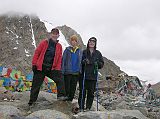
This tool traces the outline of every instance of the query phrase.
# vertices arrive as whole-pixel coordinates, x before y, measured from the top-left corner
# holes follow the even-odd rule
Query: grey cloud
[[[127,60],[132,60],[136,62],[134,63],[144,60],[148,61],[152,59],[160,60],[160,53],[159,55],[160,47],[159,48],[160,40],[160,33],[159,35],[160,27],[160,12],[159,14],[160,9],[159,4],[160,6],[160,0],[93,0],[56,0],[58,1],[52,0],[0,0],[0,14],[10,11],[14,11],[27,13],[31,14],[32,13],[36,14],[42,19],[51,22],[55,25],[62,25],[66,24],[74,29],[81,35],[85,45],[87,41],[91,36],[97,37],[98,41],[98,50],[102,51],[103,55],[112,60],[123,60],[123,66]],[[125,65],[126,68],[133,67],[132,63]],[[139,71],[137,66],[137,71],[142,72],[143,67]],[[160,67],[158,64],[157,67]],[[156,71],[154,67],[155,73]]]

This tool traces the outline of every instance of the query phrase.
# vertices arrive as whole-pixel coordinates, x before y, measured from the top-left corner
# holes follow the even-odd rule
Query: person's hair
[[[59,34],[59,30],[57,28],[53,28],[51,31],[51,33],[55,33]]]
[[[89,38],[87,45],[87,49],[89,50],[89,43],[90,41],[94,41],[95,43],[94,49],[96,49],[97,41],[98,40],[94,37],[90,37],[92,38]]]
[[[148,88],[152,87],[151,86],[150,82],[148,85]]]
[[[73,35],[70,37],[70,41],[76,40],[74,41],[78,42],[78,37],[76,35]]]
[[[89,39],[90,42],[91,40],[97,42],[97,39],[95,37],[92,37],[90,38]]]

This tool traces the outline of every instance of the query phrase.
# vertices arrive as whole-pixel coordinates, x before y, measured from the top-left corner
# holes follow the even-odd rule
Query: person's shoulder
[[[67,47],[65,48],[67,49],[71,49],[73,47],[69,46]]]
[[[62,47],[61,43],[57,42],[57,45]]]
[[[70,51],[71,49],[71,47],[69,46],[65,48],[66,51]]]
[[[41,43],[48,42],[48,39],[43,39],[39,42]]]
[[[98,50],[97,50],[94,52],[98,55],[102,55],[102,53]]]
[[[62,50],[62,45],[58,42],[57,41],[56,46],[57,48],[61,48]]]
[[[80,51],[83,51],[80,47],[76,48]]]
[[[48,42],[48,40],[46,39],[42,39],[39,44],[49,43]]]
[[[86,52],[87,52],[87,49],[84,49],[81,51]]]
[[[95,52],[100,53],[102,53],[98,50],[95,50]]]
[[[102,53],[98,50],[95,50],[96,52],[101,54]]]

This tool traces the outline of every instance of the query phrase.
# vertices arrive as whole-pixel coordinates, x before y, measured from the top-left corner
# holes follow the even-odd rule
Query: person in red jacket
[[[59,31],[57,28],[53,28],[51,31],[49,39],[42,40],[38,46],[35,50],[32,61],[32,68],[34,75],[33,74],[33,79],[31,91],[30,95],[29,106],[33,106],[31,105],[36,102],[40,89],[45,77],[46,76],[50,78],[56,83],[57,87],[57,99],[60,100],[66,100],[65,93],[64,81],[63,81],[61,69],[62,55],[62,46],[59,42],[58,44]]]

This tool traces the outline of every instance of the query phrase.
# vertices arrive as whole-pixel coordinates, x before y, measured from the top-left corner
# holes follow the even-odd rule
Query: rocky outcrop
[[[15,94],[17,95],[21,94],[21,99],[19,100],[14,100],[14,102],[9,102],[3,101],[3,103],[0,102],[0,113],[2,118],[3,116],[3,119],[13,118],[28,119],[41,118],[46,119],[50,118],[51,119],[85,119],[83,118],[92,119],[104,119],[107,117],[113,119],[125,119],[123,118],[127,119],[135,117],[138,119],[148,119],[137,110],[121,110],[121,109],[113,111],[104,111],[106,110],[97,111],[93,110],[88,112],[81,112],[76,115],[75,115],[71,112],[72,104],[72,103],[57,101],[56,98],[52,97],[52,100],[48,100],[45,95],[46,95],[46,94],[45,92],[41,92],[41,94],[38,99],[36,104],[31,110],[31,112],[30,113],[28,109],[27,103],[28,99],[24,97],[28,97],[28,93],[24,92],[23,93]],[[47,95],[51,95],[49,97],[53,96],[52,95],[51,93],[46,93],[48,94]]]
[[[29,97],[30,91],[25,91],[27,92],[13,92],[12,95],[16,98],[13,100],[9,100],[0,99],[0,114],[3,119],[8,119],[12,118],[21,119],[29,119],[42,118],[46,119],[50,118],[57,119],[85,119],[83,118],[91,119],[89,118],[96,119],[147,119],[148,116],[151,119],[155,119],[160,117],[159,112],[160,112],[159,108],[153,105],[145,103],[144,100],[140,99],[140,97],[135,97],[131,95],[119,96],[121,95],[115,94],[110,94],[112,95],[104,94],[100,94],[98,102],[99,102],[98,111],[96,109],[97,104],[97,100],[96,95],[94,100],[93,105],[90,111],[83,112],[79,112],[79,113],[75,115],[72,111],[73,107],[78,107],[77,101],[76,99],[71,103],[72,102],[62,101],[58,101],[56,97],[57,97],[57,95],[52,93],[41,91],[35,104],[30,110],[28,106]],[[7,91],[2,88],[0,88],[0,93]]]
[[[9,15],[4,15],[6,16],[1,16],[0,19],[0,43],[1,50],[0,51],[1,56],[0,59],[1,64],[8,66],[16,67],[22,70],[23,71],[29,71],[31,66],[31,60],[35,47],[39,41],[42,36],[47,33],[44,24],[41,22],[40,21],[38,17],[30,16],[26,15],[20,16],[22,15],[13,15],[15,16]]]
[[[48,37],[48,33],[44,23],[36,16],[21,14],[14,14],[10,15],[6,15],[0,16],[0,46],[1,48],[0,53],[1,55],[0,60],[0,64],[6,65],[7,67],[10,66],[15,67],[20,70],[22,70],[23,73],[27,73],[31,71],[31,62],[35,47],[36,46],[38,45],[41,40]],[[104,79],[106,75],[111,74],[115,76],[122,72],[118,66],[112,61],[104,57],[105,64],[103,69],[101,70],[100,71],[102,75],[101,79],[102,78]],[[60,29],[66,40],[68,42],[71,35],[75,34],[77,35],[79,40],[80,46],[83,50],[85,46],[81,37],[79,33],[78,33],[73,29],[65,25],[62,26],[57,26],[58,29]]]
[[[70,119],[69,116],[61,112],[55,110],[45,109],[47,110],[43,110],[37,111],[27,116],[26,119],[29,119],[27,118],[31,119],[34,118],[32,119],[39,117],[43,119]]]
[[[59,29],[59,31],[60,29],[65,38],[69,45],[70,41],[69,43],[70,36],[75,35],[78,37],[79,46],[83,49],[85,48],[85,46],[81,37],[80,34],[79,35],[76,31],[69,27],[65,25],[61,26],[56,27]]]
[[[79,113],[78,115],[74,116],[74,118],[72,119],[149,119],[142,114],[142,113],[137,110],[115,110],[113,111],[108,111],[102,112],[104,111],[100,112],[91,112],[91,111],[84,113]]]
[[[152,87],[156,93],[159,98],[160,96],[160,82],[157,83],[152,86]]]

